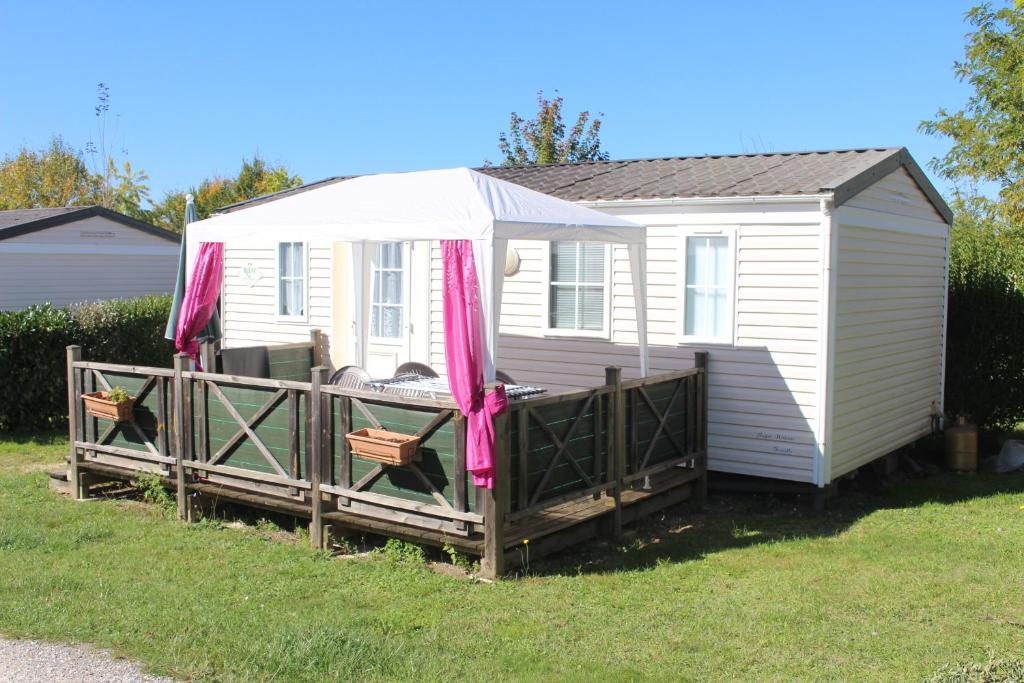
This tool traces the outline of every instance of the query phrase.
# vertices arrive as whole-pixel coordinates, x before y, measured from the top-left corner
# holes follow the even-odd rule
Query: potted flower
[[[125,422],[131,419],[135,397],[129,395],[127,391],[121,386],[115,386],[109,391],[101,391],[82,394],[82,398],[85,404],[86,412],[94,417],[111,420],[115,422]]]

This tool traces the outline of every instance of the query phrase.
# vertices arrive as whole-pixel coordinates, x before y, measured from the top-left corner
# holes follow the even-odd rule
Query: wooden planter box
[[[95,417],[119,422],[126,422],[131,419],[133,412],[134,398],[118,403],[112,401],[107,398],[109,392],[103,391],[82,394],[86,412]]]
[[[365,428],[346,435],[352,454],[360,459],[372,461],[389,465],[400,466],[408,465],[416,455],[420,441],[419,437],[383,430]]]

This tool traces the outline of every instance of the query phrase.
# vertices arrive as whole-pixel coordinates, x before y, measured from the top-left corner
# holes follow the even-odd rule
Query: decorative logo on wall
[[[240,268],[241,275],[250,288],[256,285],[261,278],[262,275],[258,267],[253,262],[249,262]]]

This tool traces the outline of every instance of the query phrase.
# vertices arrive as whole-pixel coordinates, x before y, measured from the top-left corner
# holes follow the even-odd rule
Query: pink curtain
[[[191,278],[186,289],[180,310],[175,333],[175,346],[179,352],[187,353],[202,370],[198,357],[199,343],[195,340],[210,320],[216,306],[216,302],[220,292],[223,270],[223,243],[204,243],[200,244]]]
[[[491,393],[484,392],[482,326],[478,283],[471,240],[441,241],[445,285],[443,299],[445,351],[449,384],[454,398],[467,419],[466,469],[471,473],[474,485],[493,488],[495,468],[495,432],[493,418],[504,411],[508,404],[503,385]]]

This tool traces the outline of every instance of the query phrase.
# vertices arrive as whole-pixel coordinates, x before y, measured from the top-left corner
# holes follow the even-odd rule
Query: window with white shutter
[[[606,244],[575,242],[552,242],[550,246],[549,298],[548,303],[548,326],[550,331],[566,331],[588,335],[606,335],[608,330],[609,250]]]

